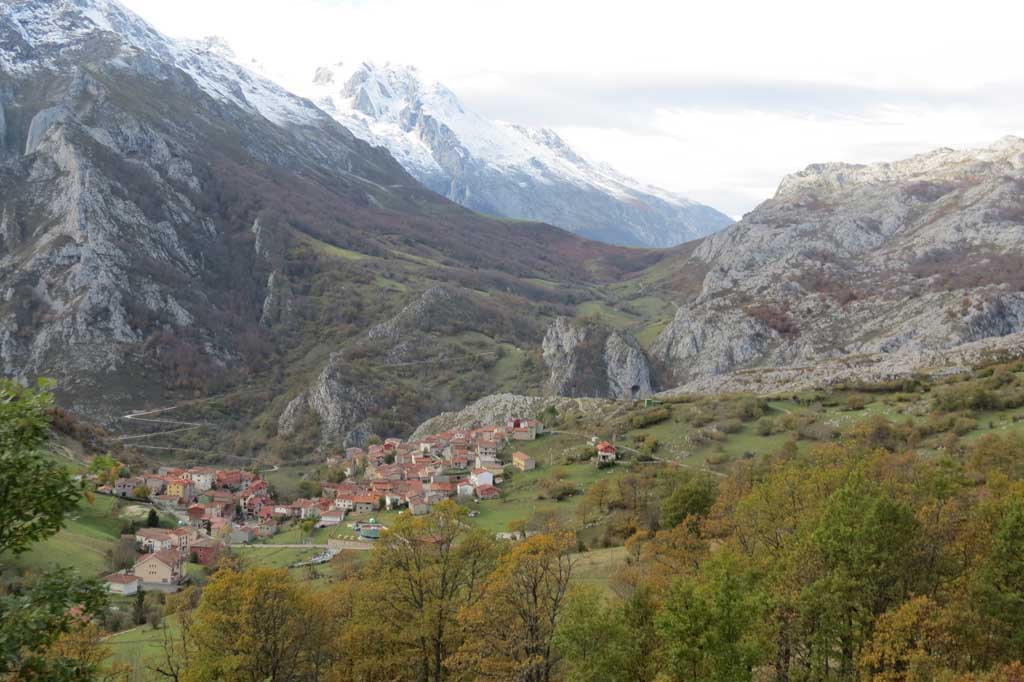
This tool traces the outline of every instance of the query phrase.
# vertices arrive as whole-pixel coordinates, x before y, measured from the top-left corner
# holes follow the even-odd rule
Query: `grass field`
[[[611,327],[620,329],[629,327],[638,323],[641,319],[628,314],[620,310],[613,308],[602,302],[598,301],[590,301],[579,304],[576,308],[576,316],[580,318],[589,317],[598,317]]]
[[[313,465],[294,465],[292,466],[282,466],[276,471],[268,472],[263,475],[264,479],[276,489],[279,498],[285,500],[292,500],[300,497],[298,485],[317,468]]]
[[[576,562],[573,570],[572,579],[575,584],[593,586],[609,592],[609,581],[625,560],[626,552],[625,547],[608,547],[610,548],[597,549],[575,555]]]
[[[154,665],[163,653],[163,643],[166,637],[175,637],[179,627],[176,616],[170,616],[164,620],[160,628],[154,629],[147,625],[124,631],[111,636],[104,642],[110,651],[112,661],[127,664],[132,671],[131,681],[152,679],[149,675],[149,666]]]
[[[29,570],[50,570],[62,566],[72,566],[84,575],[97,576],[106,572],[108,565],[107,552],[114,547],[119,537],[122,521],[112,515],[115,499],[108,496],[96,496],[92,502],[83,499],[78,510],[70,516],[65,528],[55,535],[32,546],[31,550],[14,559],[13,566]]]
[[[527,472],[518,472],[502,485],[502,498],[469,503],[469,508],[479,514],[470,520],[475,525],[495,533],[507,531],[512,522],[528,519],[538,512],[555,512],[570,527],[575,524],[574,516],[582,495],[593,483],[601,478],[613,478],[623,470],[616,468],[600,470],[591,462],[550,466],[543,464],[537,469]],[[565,481],[578,485],[580,492],[561,501],[538,499],[538,484],[541,480],[553,478],[557,474]]]
[[[241,546],[232,547],[232,552],[240,558],[246,568],[262,567],[267,568],[285,568],[294,563],[307,560],[318,554],[321,550],[317,548],[304,549],[283,547],[279,548],[257,548]]]
[[[366,259],[366,255],[347,249],[335,246],[319,240],[305,233],[293,229],[291,232],[299,241],[310,246],[317,252],[327,256],[352,261]]]

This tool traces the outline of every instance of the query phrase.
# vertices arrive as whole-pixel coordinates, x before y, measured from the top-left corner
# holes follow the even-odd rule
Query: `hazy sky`
[[[493,118],[556,129],[585,154],[640,179],[684,193],[737,217],[771,195],[782,176],[816,162],[892,160],[940,146],[984,146],[1007,134],[1024,135],[1024,60],[1020,56],[1024,3],[971,1],[749,2],[550,0],[201,0],[121,0],[165,33],[176,37],[224,36],[241,56],[257,58],[294,88],[312,79],[314,67],[351,59],[411,64],[448,85],[467,106]]]

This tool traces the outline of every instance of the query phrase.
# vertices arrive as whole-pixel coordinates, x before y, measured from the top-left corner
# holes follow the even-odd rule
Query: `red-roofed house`
[[[236,470],[234,471],[218,471],[216,484],[218,487],[229,488],[237,488],[241,487],[242,481],[242,472]]]
[[[596,447],[598,464],[599,463],[615,462],[617,455],[617,451],[614,445],[607,441],[600,441]]]
[[[352,498],[353,506],[355,513],[367,513],[372,511],[376,511],[379,507],[379,497],[373,494],[356,495]]]
[[[518,469],[522,471],[528,471],[536,468],[536,463],[534,459],[525,453],[518,451],[513,453],[512,460],[513,465]]]
[[[484,500],[499,498],[500,492],[496,487],[489,485],[484,485],[476,487],[476,494],[479,499]]]
[[[197,563],[204,565],[209,565],[214,561],[220,548],[220,543],[211,538],[201,538],[191,544],[190,554],[194,556]]]
[[[292,503],[292,515],[301,519],[314,518],[320,516],[320,509],[318,501],[302,498]]]
[[[478,487],[483,485],[490,486],[494,486],[494,481],[493,474],[485,468],[479,468],[473,470],[470,475],[469,480],[474,487]]]
[[[177,547],[178,540],[167,531],[159,528],[142,528],[136,531],[135,537],[135,541],[143,551],[152,552],[164,550],[169,550]]]

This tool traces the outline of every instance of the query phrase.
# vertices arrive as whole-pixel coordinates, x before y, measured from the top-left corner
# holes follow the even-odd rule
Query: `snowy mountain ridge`
[[[116,34],[126,48],[149,54],[163,62],[172,64],[189,74],[204,91],[218,99],[231,102],[279,124],[308,124],[316,121],[324,115],[307,101],[291,93],[271,80],[236,63],[230,46],[221,38],[213,37],[200,40],[177,40],[162,34],[115,0],[0,0],[0,4],[16,34],[0,36],[0,68],[12,73],[27,74],[52,65],[54,47],[82,49],[101,31]]]
[[[468,207],[498,215],[544,221],[601,240],[631,245],[669,246],[715,233],[732,222],[727,216],[680,195],[641,183],[578,153],[553,130],[491,120],[466,108],[450,89],[411,66],[365,62],[344,62],[317,70],[307,95],[321,108],[370,144],[386,147],[412,175],[431,188]]]
[[[68,49],[87,51],[103,32],[118,36],[123,51],[147,54],[186,72],[207,94],[256,113],[279,125],[318,125],[330,115],[360,139],[388,150],[408,172],[429,188],[469,208],[498,216],[546,222],[597,240],[625,245],[663,247],[707,236],[732,223],[727,216],[677,194],[640,183],[603,164],[592,162],[571,148],[555,131],[490,120],[465,108],[451,90],[412,67],[353,62],[319,69],[308,94],[317,105],[277,84],[262,64],[242,62],[223,39],[177,40],[163,35],[115,0],[0,0],[8,20],[0,45],[0,69],[25,75],[51,67],[56,55]]]

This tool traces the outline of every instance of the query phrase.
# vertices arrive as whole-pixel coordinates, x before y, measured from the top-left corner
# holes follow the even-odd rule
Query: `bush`
[[[867,401],[863,395],[857,394],[852,394],[847,398],[846,405],[848,410],[857,411],[863,410],[866,407]]]
[[[757,423],[755,429],[756,433],[761,436],[769,436],[773,434],[775,429],[775,422],[770,418],[761,418]]]
[[[663,422],[669,419],[671,415],[671,411],[666,407],[656,407],[631,415],[629,420],[632,428],[643,428],[647,426]]]
[[[951,387],[936,393],[935,403],[936,409],[942,412],[953,412],[967,410],[987,410],[998,409],[1002,406],[999,397],[989,390],[981,386],[965,386],[961,387]]]
[[[660,447],[660,443],[656,437],[648,435],[644,440],[640,449],[644,454],[651,455],[658,451]]]
[[[715,453],[707,457],[707,462],[709,465],[716,466],[725,464],[731,461],[732,457],[726,453],[722,452],[718,453]]]
[[[763,416],[766,410],[766,406],[765,401],[754,398],[743,398],[735,403],[733,407],[733,416],[743,422],[752,421]]]
[[[731,434],[737,433],[742,430],[743,424],[741,420],[736,418],[729,418],[718,423],[717,428],[720,431],[724,433]]]
[[[574,484],[570,482],[561,480],[554,478],[541,480],[538,485],[539,490],[538,499],[546,499],[560,501],[579,493],[578,487]]]
[[[695,427],[702,427],[714,421],[714,415],[706,411],[701,410],[691,413],[688,418],[690,424]]]
[[[795,322],[787,310],[764,304],[761,305],[751,306],[744,308],[744,312],[749,316],[760,321],[781,335],[786,336],[794,336],[799,334],[799,329]]]

